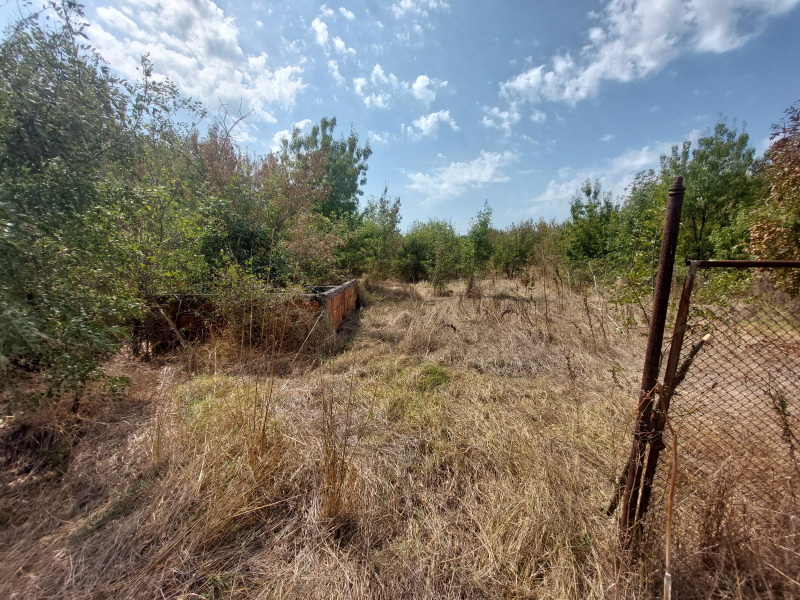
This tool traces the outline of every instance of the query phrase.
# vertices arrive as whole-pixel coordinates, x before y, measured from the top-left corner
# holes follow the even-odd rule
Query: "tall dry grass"
[[[112,424],[77,443],[63,475],[41,471],[3,479],[4,489],[18,488],[21,507],[0,528],[0,597],[21,598],[652,598],[660,588],[660,547],[637,563],[620,563],[615,519],[604,514],[627,451],[644,344],[641,326],[631,326],[631,315],[607,305],[600,295],[579,293],[551,282],[532,289],[507,280],[476,282],[468,298],[458,286],[450,297],[431,297],[424,285],[373,284],[359,323],[346,325],[328,351],[287,352],[220,339],[195,350],[190,370],[168,363],[141,374],[133,395],[149,390],[151,412]]]

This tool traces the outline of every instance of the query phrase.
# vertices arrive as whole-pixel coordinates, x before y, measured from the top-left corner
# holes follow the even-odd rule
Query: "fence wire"
[[[674,581],[681,582],[679,597],[707,597],[709,586],[724,595],[726,587],[748,597],[800,598],[800,302],[782,297],[753,294],[723,304],[708,302],[710,288],[727,277],[724,268],[699,275],[693,292],[686,333],[681,350],[681,363],[695,350],[684,380],[673,391],[664,438],[665,446],[654,479],[652,525],[666,523],[671,471],[676,458],[674,502],[671,518]],[[672,431],[677,435],[677,455],[672,457]],[[698,576],[716,580],[698,582]]]

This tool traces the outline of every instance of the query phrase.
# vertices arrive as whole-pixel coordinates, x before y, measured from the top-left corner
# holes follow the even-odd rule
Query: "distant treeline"
[[[75,388],[96,374],[97,357],[116,348],[126,335],[126,326],[164,296],[209,293],[235,298],[241,285],[305,289],[363,275],[427,282],[441,291],[451,279],[489,273],[529,279],[533,267],[544,263],[559,266],[581,278],[626,277],[632,289],[647,288],[656,265],[668,186],[675,175],[682,175],[687,189],[679,253],[687,258],[800,257],[800,108],[792,106],[775,130],[776,142],[763,158],[757,158],[746,133],[722,120],[692,146],[688,141],[662,158],[660,170],[640,173],[620,199],[603,192],[599,183],[587,180],[571,201],[571,218],[563,223],[524,221],[500,231],[492,227],[489,202],[474,216],[468,233],[459,235],[447,220],[418,221],[401,233],[400,201],[387,191],[361,205],[371,149],[355,132],[336,133],[336,118],[322,118],[307,135],[296,129],[278,151],[262,157],[248,155],[235,144],[234,132],[240,118],[222,107],[217,118],[209,121],[202,106],[183,97],[172,84],[155,77],[149,57],[142,58],[139,81],[119,79],[87,43],[82,9],[74,3],[53,3],[45,13],[34,13],[7,29],[0,49],[0,372],[13,366],[45,369],[55,390]]]

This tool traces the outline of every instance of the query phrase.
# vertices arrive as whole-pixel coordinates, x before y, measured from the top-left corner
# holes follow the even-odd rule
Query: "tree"
[[[610,192],[603,194],[600,182],[596,180],[594,184],[587,178],[579,190],[574,196],[570,204],[571,220],[566,229],[564,238],[567,256],[573,260],[601,259],[607,257],[611,253],[618,208],[613,204]]]
[[[450,223],[439,219],[431,219],[425,223],[415,222],[404,237],[402,247],[398,259],[398,270],[403,277],[411,282],[425,279],[430,283],[436,293],[442,293],[447,283],[456,276],[462,259],[461,241]]]
[[[694,260],[713,258],[744,258],[747,245],[748,221],[749,213],[754,206],[759,185],[754,175],[754,150],[749,144],[749,136],[744,132],[728,126],[727,121],[723,119],[698,140],[697,146],[685,167],[684,185],[686,189],[682,215],[681,251],[687,259]]]
[[[773,127],[772,144],[766,155],[767,160],[763,170],[766,178],[765,203],[764,208],[758,212],[756,221],[752,225],[750,231],[750,251],[758,259],[800,260],[800,104],[795,104],[786,111],[784,119]],[[774,275],[782,287],[795,294],[800,292],[800,273],[796,270],[782,270]]]
[[[491,233],[491,224],[492,210],[487,201],[485,201],[483,209],[479,211],[473,219],[465,241],[463,267],[465,274],[472,275],[486,267],[493,253],[493,249],[490,237]]]
[[[142,82],[127,82],[114,78],[100,57],[86,45],[82,9],[73,2],[51,3],[49,21],[40,12],[21,19],[0,46],[0,219],[5,225],[0,232],[0,331],[0,363],[25,363],[45,368],[54,389],[81,389],[87,379],[97,376],[97,355],[114,349],[123,338],[125,322],[140,313],[146,297],[179,286],[195,285],[203,260],[197,260],[197,240],[202,230],[201,178],[186,169],[187,130],[176,118],[177,112],[192,113],[193,104],[183,100],[169,82],[152,82],[152,67],[146,57],[142,63]]]
[[[81,40],[85,38],[82,10],[72,2],[52,3],[46,8],[54,15],[45,28],[41,12],[21,19],[0,46],[0,219],[4,224],[0,232],[0,301],[4,307],[0,320],[0,363],[23,360],[45,366],[60,366],[51,373],[58,381],[83,382],[94,369],[93,353],[111,349],[130,303],[114,280],[119,271],[94,269],[94,263],[106,264],[106,257],[115,253],[105,242],[110,225],[99,185],[105,170],[129,150],[130,135],[125,126],[125,93],[100,60]]]
[[[343,251],[346,267],[356,275],[366,272],[377,278],[387,277],[393,270],[395,261],[402,244],[402,237],[399,226],[401,220],[400,209],[400,198],[391,199],[386,185],[380,197],[369,201],[360,218],[360,225],[353,233]]]
[[[320,182],[327,192],[315,204],[315,211],[330,219],[341,217],[354,218],[358,209],[359,197],[363,195],[361,187],[366,184],[367,161],[372,154],[369,142],[360,147],[357,133],[352,129],[347,138],[334,139],[336,117],[330,119],[323,117],[318,125],[314,125],[309,134],[304,136],[299,128],[294,128],[291,139],[283,139],[282,155],[298,169],[309,169],[313,161],[321,159],[325,174]]]
[[[520,275],[524,268],[534,260],[538,246],[541,246],[550,228],[544,220],[536,222],[530,219],[518,224],[513,224],[503,231],[498,233],[494,246],[494,252],[492,258],[495,268],[510,278]]]

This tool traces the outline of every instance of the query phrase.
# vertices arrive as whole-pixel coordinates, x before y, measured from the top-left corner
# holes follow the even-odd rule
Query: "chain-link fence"
[[[759,280],[769,277],[769,273],[722,269],[702,270],[702,264],[675,327],[680,330],[685,317],[685,335],[671,376],[668,364],[660,401],[664,444],[654,473],[648,529],[655,530],[654,540],[668,531],[670,574],[678,597],[737,597],[800,598],[800,304],[762,284],[759,294]],[[731,292],[731,286],[748,289],[746,294]]]

